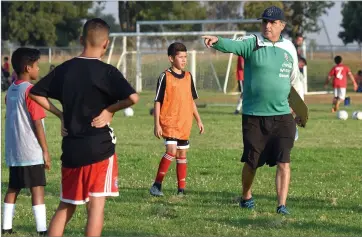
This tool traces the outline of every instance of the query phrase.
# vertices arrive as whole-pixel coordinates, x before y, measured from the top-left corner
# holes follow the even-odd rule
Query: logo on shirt
[[[284,53],[285,60],[288,61],[289,61],[289,57],[287,53]]]

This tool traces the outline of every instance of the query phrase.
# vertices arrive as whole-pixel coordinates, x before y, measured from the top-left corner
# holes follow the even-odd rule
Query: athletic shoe
[[[159,197],[164,195],[161,190],[161,184],[154,183],[151,188],[150,190],[150,194],[154,196],[158,196]]]
[[[251,199],[245,200],[242,199],[239,204],[240,207],[243,208],[251,209],[255,207],[255,203],[253,197],[249,198]]]
[[[277,207],[277,213],[280,214],[285,215],[289,215],[290,214],[285,205],[279,205],[281,206]]]
[[[185,190],[183,189],[178,189],[177,195],[180,196],[185,196],[186,194],[185,195]]]

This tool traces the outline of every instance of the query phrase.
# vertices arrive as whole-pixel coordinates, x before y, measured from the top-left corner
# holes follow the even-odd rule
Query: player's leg
[[[50,222],[48,230],[48,236],[63,236],[64,230],[67,223],[69,222],[73,215],[76,209],[76,205],[70,204],[71,203],[66,203],[61,201],[55,213]]]
[[[243,96],[243,84],[242,82],[244,81],[238,81],[238,87],[239,91],[241,94],[238,100],[238,101],[235,112],[233,113],[235,114],[239,114],[241,110],[242,106]]]
[[[175,158],[177,149],[177,139],[172,139],[166,138],[165,141],[166,151],[164,155],[162,156],[154,183],[151,188],[150,190],[150,194],[156,196],[163,196],[162,189],[162,183],[165,176],[166,175],[170,165]]]
[[[242,171],[242,194],[240,203],[240,207],[247,208],[254,208],[254,201],[252,195],[252,186],[254,178],[256,173],[256,169],[260,166],[262,166],[265,162],[261,156],[261,154],[265,147],[267,139],[269,136],[267,132],[261,132],[264,130],[263,126],[265,118],[257,116],[253,116],[243,115],[242,120],[242,126],[244,149],[243,154],[240,162],[245,162]]]
[[[65,227],[72,217],[76,209],[76,205],[85,204],[87,200],[88,196],[84,189],[84,184],[83,180],[85,167],[71,168],[61,167],[61,193],[60,202],[58,207],[49,225],[48,232],[48,236],[62,236],[64,231]]]
[[[186,181],[187,173],[187,161],[186,157],[187,151],[189,148],[189,141],[187,140],[178,140],[177,148],[176,163],[176,168],[178,184],[178,191],[177,193],[181,195],[185,194]]]
[[[286,208],[286,202],[289,188],[290,180],[290,154],[294,144],[296,129],[295,121],[292,115],[284,115],[282,116],[277,116],[280,118],[275,123],[275,132],[276,136],[274,140],[272,154],[277,166],[276,176],[275,180],[277,197],[278,201],[277,212],[281,214],[290,214]]]
[[[117,158],[116,153],[108,159],[101,161],[86,167],[84,174],[85,175],[84,182],[84,192],[89,194],[89,201],[87,204],[87,212],[88,216],[87,223],[85,230],[85,236],[100,236],[102,232],[104,220],[104,212],[106,197],[119,196],[118,187],[118,171]]]
[[[340,110],[339,109],[340,103],[344,101],[345,100],[346,92],[346,88],[338,88],[338,96],[336,104],[336,111]]]
[[[3,210],[2,225],[2,234],[6,234],[6,233],[10,234],[13,233],[12,226],[13,219],[15,212],[15,205],[17,198],[18,195],[21,189],[9,187],[6,193],[4,200]],[[10,187],[10,183],[9,181],[9,185]]]
[[[339,93],[338,88],[334,88],[334,95],[332,103],[332,112],[336,112],[337,111],[336,106],[338,101],[338,97]]]
[[[25,168],[28,178],[31,182],[28,186],[30,189],[32,200],[32,207],[34,216],[36,223],[36,228],[39,235],[45,235],[47,230],[46,219],[46,207],[44,201],[44,187],[46,186],[46,182],[44,165],[36,165],[30,166]]]
[[[47,231],[46,218],[46,207],[44,201],[44,186],[38,186],[30,188],[30,189],[32,197],[32,207],[34,216],[36,223],[36,228],[38,233],[44,235],[45,235],[46,231]]]
[[[105,196],[101,197],[98,197],[90,196],[89,202],[87,204],[87,212],[88,216],[87,223],[85,231],[85,236],[101,236],[104,220],[104,210],[106,197]]]
[[[15,212],[15,205],[18,195],[21,190],[25,185],[24,182],[23,167],[9,167],[9,180],[8,189],[4,199],[3,211],[2,228],[2,234],[9,233],[9,234],[13,233],[12,225],[13,219]]]

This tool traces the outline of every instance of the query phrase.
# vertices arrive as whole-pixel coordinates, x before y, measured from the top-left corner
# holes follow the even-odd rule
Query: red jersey
[[[349,67],[345,65],[341,64],[338,64],[331,69],[329,73],[329,76],[333,77],[333,88],[347,88],[347,75],[351,72]]]
[[[237,63],[237,80],[242,81],[244,80],[244,58],[240,56],[238,56]]]
[[[8,62],[5,62],[3,65],[3,67],[4,71],[9,72],[10,72],[10,66]]]

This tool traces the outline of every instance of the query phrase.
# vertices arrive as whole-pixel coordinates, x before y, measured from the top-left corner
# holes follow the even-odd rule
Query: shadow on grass
[[[218,223],[223,223],[230,226],[241,228],[248,228],[252,230],[263,228],[264,229],[299,229],[303,231],[318,231],[319,233],[340,234],[341,236],[350,235],[360,235],[362,232],[362,227],[349,226],[341,224],[342,225],[327,222],[325,221],[318,221],[320,222],[300,220],[293,219],[293,216],[289,217],[285,217],[277,215],[275,216],[265,217],[243,218],[241,217],[236,219],[218,218],[206,218],[206,220]]]

